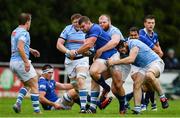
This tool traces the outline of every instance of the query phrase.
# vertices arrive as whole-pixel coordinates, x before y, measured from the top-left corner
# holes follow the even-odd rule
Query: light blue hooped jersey
[[[139,51],[136,58],[134,63],[133,63],[135,66],[142,67],[142,68],[147,66],[151,63],[156,60],[161,60],[160,58],[152,49],[142,42],[138,40],[128,40],[127,43],[128,41],[128,46],[130,51],[133,47],[138,47],[139,49]]]
[[[111,35],[118,34],[119,34],[121,38],[120,39],[120,40],[124,40],[124,38],[120,30],[116,27],[112,25],[111,25],[109,29],[106,31],[109,35],[111,37],[113,36]]]
[[[70,50],[76,50],[80,48],[83,44],[85,39],[85,33],[84,33],[81,31],[77,31],[74,27],[73,25],[69,25],[65,27],[65,28],[60,35],[60,38],[63,38],[65,41],[65,47]]]
[[[21,40],[24,42],[24,47],[25,53],[27,58],[29,59],[30,45],[30,36],[28,31],[23,28],[19,27],[18,27],[12,32],[11,37],[11,57],[10,61],[22,61],[22,59],[17,46],[18,46],[18,41]]]

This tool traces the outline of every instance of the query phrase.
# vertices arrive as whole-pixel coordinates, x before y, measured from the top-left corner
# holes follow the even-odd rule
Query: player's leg
[[[86,82],[85,82],[88,75],[88,68],[86,67],[80,66],[76,68],[76,72],[77,76],[76,74],[76,79],[78,83],[79,95],[81,107],[81,111],[82,113],[86,113],[86,109],[87,99],[88,91],[86,86]]]
[[[38,81],[37,76],[36,76],[32,78],[26,82],[24,84],[30,88],[30,95],[32,103],[33,109],[34,107],[34,112],[36,113],[40,113],[39,100],[39,96],[38,85]]]
[[[135,74],[137,75],[133,78],[132,78],[134,83],[133,84],[134,99],[134,104],[135,106],[133,112],[134,110],[134,114],[139,114],[141,111],[141,104],[142,90],[141,88],[144,80],[144,76],[145,77],[142,73],[139,72]]]
[[[107,70],[107,66],[104,64],[106,63],[105,60],[101,59],[96,59],[93,63],[90,68],[90,74],[93,80],[99,84],[103,89],[104,90],[103,94],[106,95],[106,92],[107,94],[110,90],[110,86],[105,82],[105,80],[101,75],[103,72]]]
[[[119,113],[121,114],[125,114],[126,111],[125,106],[125,91],[123,87],[124,80],[123,82],[122,78],[122,74],[119,70],[117,67],[117,69],[114,67],[112,67],[110,71],[111,71],[112,79],[112,91],[114,95],[115,95],[119,102]]]
[[[168,101],[164,93],[163,92],[162,88],[158,79],[156,78],[159,77],[161,73],[162,73],[164,68],[162,67],[164,67],[164,63],[160,61],[158,61],[153,63],[148,67],[148,69],[146,73],[146,79],[147,79],[149,83],[151,83],[154,88],[158,93],[160,97],[160,100],[162,104],[162,108],[168,108],[169,104],[168,105]]]

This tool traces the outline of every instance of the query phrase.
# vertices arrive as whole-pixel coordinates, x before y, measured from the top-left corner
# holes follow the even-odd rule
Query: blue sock
[[[103,77],[102,76],[99,78],[100,79],[96,81],[101,87],[107,91],[110,91],[110,87],[105,81]]]
[[[23,87],[19,90],[19,91],[16,102],[17,103],[21,105],[24,97],[27,93],[27,89]]]
[[[128,102],[132,99],[133,95],[133,92],[130,93],[126,95],[126,99]]]
[[[99,93],[98,91],[91,91],[91,95],[90,106],[91,108],[96,109],[98,99]]]
[[[119,102],[119,111],[121,111],[125,110],[125,96],[120,96],[117,94],[115,94],[115,95]]]
[[[81,110],[83,109],[84,111],[86,109],[87,99],[87,90],[86,89],[82,89],[80,90],[79,91],[79,99],[80,97]]]
[[[34,112],[40,112],[39,101],[39,94],[34,94],[32,93],[30,94],[32,103],[34,110]]]
[[[150,100],[152,104],[155,104],[155,93],[156,92],[152,91],[150,93]]]

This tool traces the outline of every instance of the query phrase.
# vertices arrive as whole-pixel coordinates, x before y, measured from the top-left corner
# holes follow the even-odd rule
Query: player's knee
[[[96,70],[92,70],[91,68],[90,73],[90,75],[94,78],[98,78],[99,74]]]
[[[87,73],[83,72],[85,73],[82,72],[81,73],[77,73],[77,78],[80,79],[78,78],[85,79],[87,78]]]
[[[147,72],[145,75],[146,80],[150,82],[153,81],[154,77],[153,78],[154,74],[151,72]]]

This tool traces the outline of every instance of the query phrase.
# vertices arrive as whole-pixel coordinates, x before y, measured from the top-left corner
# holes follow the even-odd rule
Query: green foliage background
[[[112,24],[118,27],[122,32],[125,38],[127,36],[128,30],[131,26],[136,26],[139,28],[143,28],[143,19],[145,15],[150,14],[154,14],[156,17],[156,25],[155,30],[159,35],[159,41],[164,52],[169,48],[174,48],[179,58],[180,56],[180,50],[179,52],[180,44],[180,0],[117,0],[23,0],[0,0],[0,61],[9,61],[10,55],[10,36],[13,29],[17,27],[17,18],[21,12],[30,12],[32,15],[32,23],[30,31],[31,37],[31,47],[38,49],[41,53],[41,57],[38,59],[31,58],[34,62],[51,63],[63,63],[63,54],[59,52],[56,48],[56,42],[58,37],[60,33],[66,25],[70,24],[70,16],[74,13],[80,13],[83,15],[87,15],[93,22],[97,22],[97,20],[100,15],[105,13],[110,15],[112,19]]]

